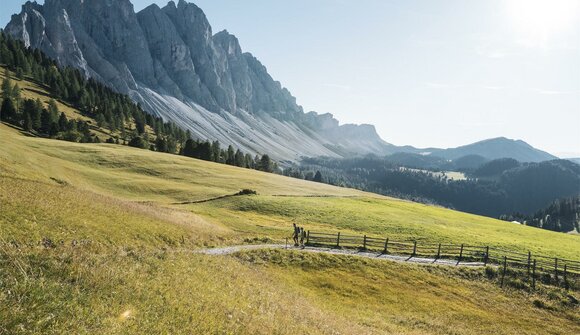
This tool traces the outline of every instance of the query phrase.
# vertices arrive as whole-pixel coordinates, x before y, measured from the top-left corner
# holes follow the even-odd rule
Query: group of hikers
[[[306,238],[306,232],[303,227],[298,227],[294,222],[293,226],[294,230],[293,235],[294,246],[297,247],[301,246],[300,247],[304,248],[305,246],[304,242]]]

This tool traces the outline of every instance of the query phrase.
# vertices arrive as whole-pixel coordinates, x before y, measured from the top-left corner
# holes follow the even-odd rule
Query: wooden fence
[[[558,258],[554,258],[532,253],[523,253],[505,249],[487,246],[480,246],[464,244],[450,244],[409,241],[398,241],[387,238],[380,238],[365,236],[346,235],[339,233],[328,233],[307,231],[306,244],[310,246],[328,246],[338,248],[355,248],[367,251],[376,251],[382,254],[401,255],[412,257],[422,257],[436,260],[445,259],[457,261],[457,266],[462,262],[469,262],[484,266],[491,264],[498,266],[498,274],[502,287],[507,277],[521,280],[529,284],[531,288],[535,289],[537,284],[553,285],[575,290],[580,287],[580,261]]]

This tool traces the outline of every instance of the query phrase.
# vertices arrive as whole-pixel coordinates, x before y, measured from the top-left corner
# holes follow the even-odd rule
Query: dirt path
[[[301,248],[290,246],[286,247],[285,245],[277,244],[270,245],[245,245],[224,247],[220,248],[204,249],[195,252],[210,255],[227,255],[236,253],[241,251],[267,249],[284,249],[302,252],[323,253],[338,255],[344,255],[400,262],[406,262],[433,265],[458,266],[475,267],[480,267],[484,266],[484,262],[457,262],[456,260],[427,258],[421,257],[413,257],[397,255],[390,255],[373,252],[342,249],[315,247],[309,247]]]

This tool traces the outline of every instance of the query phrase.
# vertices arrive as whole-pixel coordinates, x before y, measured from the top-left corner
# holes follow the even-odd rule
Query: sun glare
[[[546,44],[550,38],[557,34],[568,32],[572,29],[578,29],[578,25],[580,6],[580,0],[505,0],[508,14],[518,34],[527,44],[539,46]]]

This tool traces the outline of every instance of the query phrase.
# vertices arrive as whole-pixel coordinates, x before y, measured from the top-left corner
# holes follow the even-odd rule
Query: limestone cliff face
[[[163,9],[154,4],[136,14],[129,0],[46,0],[44,5],[28,2],[24,5],[20,14],[14,15],[6,28],[7,33],[24,41],[27,46],[40,49],[64,65],[72,66],[130,96],[148,111],[189,129],[197,136],[235,145],[252,153],[269,153],[279,160],[297,160],[301,156],[365,154],[371,152],[379,154],[388,151],[389,145],[380,139],[373,127],[352,125],[342,126],[329,114],[304,113],[291,93],[269,75],[266,67],[250,53],[244,53],[237,38],[226,31],[213,34],[211,26],[202,10],[195,5],[181,0],[177,3],[171,1]]]

